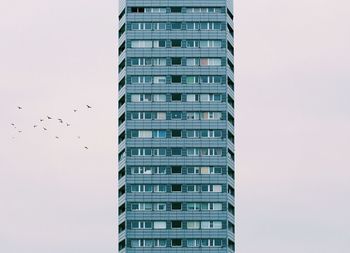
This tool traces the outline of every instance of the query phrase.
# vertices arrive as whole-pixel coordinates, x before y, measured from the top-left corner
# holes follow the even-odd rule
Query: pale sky
[[[77,253],[115,253],[117,244],[117,182],[116,178],[117,96],[117,1],[63,0],[59,1],[35,0],[0,0],[0,116],[0,253]],[[236,168],[236,201],[237,211],[236,240],[238,253],[310,253],[350,253],[350,170],[349,152],[350,134],[350,28],[350,4],[347,0],[241,1],[235,1],[236,138],[237,163]],[[45,124],[49,131],[32,127],[38,120],[47,115],[69,121],[72,127],[62,127],[56,120]],[[19,135],[11,126],[12,122],[24,131]],[[87,111],[85,103],[94,107]],[[23,110],[16,110],[17,105],[23,106]]]

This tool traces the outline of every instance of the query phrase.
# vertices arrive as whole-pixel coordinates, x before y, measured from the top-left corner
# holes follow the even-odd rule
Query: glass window
[[[174,184],[170,186],[172,187],[171,188],[172,192],[182,192],[182,185],[180,184]]]
[[[181,119],[182,117],[182,112],[171,112],[171,118],[174,119]]]
[[[182,148],[171,148],[171,155],[174,156],[181,156],[182,154]]]
[[[182,9],[182,7],[171,7],[170,10],[171,13],[181,13]]]
[[[166,138],[166,130],[155,130],[157,131],[153,131],[153,138]]]
[[[144,8],[144,12],[147,13],[166,13],[166,8]]]
[[[167,192],[166,191],[166,185],[154,185],[154,192],[163,193]]]
[[[187,224],[187,229],[200,229],[200,222],[198,221],[188,221]]]
[[[186,45],[187,48],[199,48],[200,46],[200,45],[199,41],[193,40],[187,40]]]
[[[154,242],[154,247],[165,247],[167,246],[167,242],[166,239],[156,239]]]
[[[200,26],[200,24],[198,23],[192,22],[188,22],[190,23],[186,23],[186,30],[199,30]]]
[[[172,65],[181,65],[182,64],[181,60],[182,62],[181,57],[174,57],[176,58],[171,58]]]
[[[171,94],[172,101],[181,101],[182,97],[181,93],[175,93]]]
[[[198,84],[199,82],[199,77],[195,76],[187,76],[186,79],[186,83],[189,84]]]
[[[186,61],[186,65],[189,66],[199,66],[199,59],[197,58],[187,58]]]
[[[140,130],[139,133],[139,138],[152,138],[152,131],[148,130]]]
[[[174,229],[181,229],[182,227],[182,221],[171,221],[171,228]]]
[[[155,58],[151,60],[153,61],[152,62],[153,66],[166,66],[166,59],[164,58]]]
[[[153,23],[153,29],[156,30],[166,30],[166,23]]]
[[[214,210],[221,211],[222,209],[222,203],[213,203],[213,206],[212,210]]]
[[[222,192],[222,186],[220,185],[213,185],[213,192]]]
[[[182,240],[180,239],[172,239],[171,242],[171,246],[174,247],[181,247],[182,245]]]
[[[187,192],[200,192],[200,187],[201,189],[200,185],[188,185],[187,188]]]
[[[164,203],[156,203],[154,206],[155,211],[166,211],[166,204]]]
[[[210,174],[209,171],[210,173],[209,168],[209,167],[201,167],[201,174]]]
[[[165,84],[166,82],[166,77],[164,76],[154,76],[153,79],[154,84]]]
[[[190,211],[198,211],[202,208],[200,208],[200,203],[188,203],[187,206],[187,210]]]
[[[188,239],[187,242],[187,247],[200,247],[200,240],[196,239]]]
[[[155,119],[158,120],[166,120],[166,112],[157,112],[156,115]]]
[[[153,94],[153,102],[166,102],[166,95],[164,94]]]
[[[134,48],[152,48],[152,42],[151,40],[147,41],[141,41],[135,40],[131,42],[131,47]]]
[[[166,167],[155,167],[154,170],[154,174],[166,174]]]
[[[181,138],[182,134],[182,130],[171,130],[171,136],[174,138]]]
[[[199,96],[196,94],[187,94],[186,97],[186,101],[189,102],[195,102],[199,101]]]
[[[155,221],[154,224],[154,229],[166,229],[166,222],[164,221]]]
[[[187,169],[187,173],[190,174],[199,174],[200,170],[200,168],[198,167],[188,167]]]
[[[196,148],[187,148],[187,156],[199,156],[199,150]]]
[[[171,24],[171,29],[174,30],[181,30],[181,23],[179,22],[174,22],[172,23]]]
[[[181,47],[182,42],[181,44],[182,41],[180,40],[171,40],[171,47]]]
[[[198,120],[200,119],[200,115],[199,112],[187,112],[186,116],[188,120]]]
[[[175,202],[171,203],[171,206],[172,210],[181,210],[182,208],[182,203],[180,202]]]

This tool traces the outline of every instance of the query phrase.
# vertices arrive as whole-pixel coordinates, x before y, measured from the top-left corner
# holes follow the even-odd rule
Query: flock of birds
[[[59,118],[57,118],[58,122],[66,127],[70,127],[72,125],[69,123],[62,120],[64,119]],[[45,118],[41,118],[40,121],[41,123],[45,121],[46,120],[50,121],[55,120],[54,118],[50,116],[46,116]],[[15,123],[11,123],[11,125],[19,134],[23,132],[23,130],[21,130],[17,127]],[[48,128],[43,125],[41,126],[43,131],[48,131]],[[34,123],[33,128],[39,128],[39,125]],[[21,106],[17,106],[18,111],[19,110],[23,110],[23,107]],[[88,109],[92,109],[93,108],[89,105],[86,105],[87,110]],[[82,147],[86,150],[90,149],[86,146]],[[75,113],[79,111],[76,109],[73,110],[74,114]],[[60,137],[59,136],[55,136],[55,139],[60,139]],[[78,136],[76,137],[79,139],[82,137]],[[13,140],[16,137],[12,137]]]

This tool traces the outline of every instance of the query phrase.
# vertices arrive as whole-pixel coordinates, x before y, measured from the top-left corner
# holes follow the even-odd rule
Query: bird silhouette
[[[47,128],[43,127],[43,130],[47,131]]]
[[[16,107],[19,109],[22,109],[22,107],[20,106]]]
[[[77,110],[75,109],[72,111],[77,112]]]
[[[85,146],[84,148],[87,150],[89,148]]]
[[[51,117],[47,116],[48,119],[53,119]]]
[[[40,119],[40,122],[43,122],[44,120],[45,119]]]
[[[35,128],[38,126],[36,125],[32,126]]]
[[[22,133],[22,131],[18,131],[18,133]]]
[[[15,124],[13,123],[10,124],[13,126],[15,126]]]
[[[78,136],[76,137],[79,139],[82,137]]]
[[[57,139],[59,139],[59,137],[57,136],[54,137]]]
[[[69,127],[71,125],[68,123],[66,123],[66,126]]]
[[[89,108],[93,108],[91,106],[87,105],[86,104],[87,108],[91,109]]]

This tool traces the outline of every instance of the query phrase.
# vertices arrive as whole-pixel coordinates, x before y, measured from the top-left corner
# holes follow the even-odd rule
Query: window
[[[195,40],[187,40],[186,43],[186,47],[189,48],[199,48],[200,46],[200,42]]]
[[[182,148],[171,148],[171,155],[174,156],[181,156],[182,154]]]
[[[155,204],[154,205],[154,210],[157,211],[166,211],[166,204],[164,203],[157,203]]]
[[[182,130],[171,130],[171,137],[174,138],[181,138],[182,134]]]
[[[176,211],[177,210],[182,210],[182,203],[180,202],[175,202],[171,203],[171,209]]]
[[[148,120],[152,119],[152,113],[150,112],[132,112],[131,115],[131,119],[136,120]]]
[[[188,167],[187,169],[187,173],[190,174],[199,174],[200,170],[200,168],[198,167]]]
[[[133,40],[135,41],[131,41],[131,47],[134,48],[152,48],[153,43],[151,42],[153,41],[148,40],[150,41],[141,41]]]
[[[157,148],[152,150],[153,154],[153,156],[166,156],[166,148]]]
[[[200,29],[203,30],[221,30],[221,23],[215,22],[203,22],[205,23],[200,23]]]
[[[200,192],[200,190],[201,186],[199,185],[188,185],[187,188],[187,192]]]
[[[151,221],[131,221],[131,228],[134,229],[152,229],[152,225]]]
[[[171,62],[173,66],[181,65],[182,63],[181,62],[181,58],[179,57],[175,57],[177,58],[171,58]]]
[[[202,208],[201,207],[200,203],[188,203],[187,206],[187,210],[190,211],[198,211]]]
[[[171,47],[181,47],[181,40],[171,40]]]
[[[197,58],[187,58],[186,61],[186,65],[189,66],[199,66],[199,59]]]
[[[181,23],[179,22],[174,22],[172,23],[171,24],[171,29],[174,30],[181,30]]]
[[[187,247],[200,247],[200,240],[196,239],[188,239],[187,242]]]
[[[152,131],[148,130],[142,130],[138,131],[139,138],[152,138]]]
[[[198,120],[200,119],[200,115],[199,112],[187,112],[186,117],[188,120]]]
[[[182,185],[180,184],[174,184],[170,186],[172,187],[171,188],[172,192],[182,192]]]
[[[221,101],[221,95],[219,94],[200,94],[200,101],[203,102],[212,102]]]
[[[221,66],[221,59],[219,58],[201,58],[200,61],[200,66]]]
[[[153,30],[166,30],[166,23],[153,23]]]
[[[167,242],[166,239],[156,239],[154,242],[154,247],[165,247],[167,246]]]
[[[155,221],[154,224],[154,229],[166,229],[166,222],[164,221]]]
[[[201,228],[204,229],[222,229],[222,222],[218,221],[202,221],[201,224]]]
[[[188,221],[187,224],[187,229],[200,229],[200,222],[198,221]]]
[[[156,174],[166,174],[166,167],[157,167],[153,168],[153,173]]]
[[[172,174],[182,174],[182,167],[180,166],[172,166],[171,169]]]
[[[171,221],[171,228],[174,229],[181,229],[182,227],[182,221]]]
[[[199,100],[199,95],[195,94],[187,94],[186,97],[186,101],[189,102],[198,102]]]
[[[166,130],[156,130],[154,131],[153,132],[153,138],[166,138]]]
[[[131,76],[131,84],[150,84],[152,81],[152,77],[150,76]]]
[[[171,118],[174,119],[182,119],[182,112],[171,112]]]
[[[211,211],[209,210],[218,211],[222,211],[222,203],[202,203],[201,206],[201,210],[204,211]]]
[[[222,245],[222,240],[220,239],[202,239],[201,242],[201,246],[204,247],[221,247]]]
[[[166,58],[153,58],[152,61],[153,66],[166,66]]]
[[[132,13],[144,13],[145,12],[145,8],[141,7],[132,7],[131,10]]]
[[[154,192],[157,193],[166,193],[166,189],[167,191],[166,186],[167,185],[154,185]]]
[[[201,116],[200,118],[204,120],[217,120],[221,119],[221,113],[219,112],[203,112],[202,114],[201,112]]]
[[[164,94],[153,94],[153,102],[166,102],[166,95]]]
[[[156,84],[166,84],[166,77],[164,76],[154,76],[153,79],[153,83]]]
[[[202,187],[202,191],[205,192],[212,192],[221,193],[222,191],[222,185],[203,185]]]
[[[221,82],[221,76],[201,76],[201,83],[206,84],[222,83]]]
[[[222,46],[222,44],[220,40],[204,40],[200,41],[200,47],[203,48],[221,48]]]
[[[182,96],[181,93],[175,93],[171,94],[172,101],[181,101]]]
[[[187,156],[199,156],[199,150],[196,148],[187,148]]]
[[[175,75],[177,76],[171,76],[171,82],[175,84],[180,84],[181,82],[181,76]]]
[[[153,41],[153,47],[156,48],[165,48],[166,46],[166,41],[164,40],[160,40],[156,41]]]
[[[199,77],[195,76],[187,76],[186,79],[186,84],[191,84],[189,85],[194,84],[198,84],[199,82]]]
[[[166,112],[157,112],[155,115],[155,120],[166,120]]]
[[[182,9],[182,7],[171,7],[170,10],[171,13],[181,13]]]
[[[190,23],[186,23],[186,30],[199,30],[200,28],[200,23],[196,23],[192,22],[194,23],[188,22]]]
[[[171,242],[171,246],[174,247],[181,247],[182,245],[182,240],[180,239],[172,239]]]
[[[222,203],[212,203],[212,210],[221,211],[222,209]]]
[[[134,30],[152,30],[152,23],[132,23],[131,25],[131,29]]]
[[[144,12],[147,13],[166,13],[166,8],[144,8]]]
[[[152,174],[152,167],[132,167],[131,170],[131,174],[145,174],[149,175]]]

